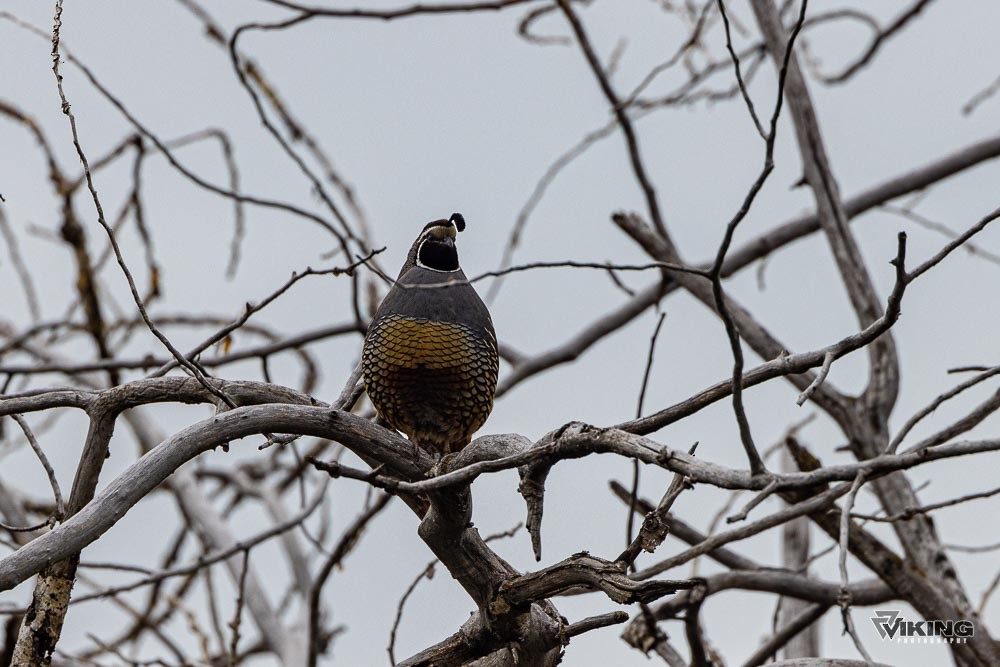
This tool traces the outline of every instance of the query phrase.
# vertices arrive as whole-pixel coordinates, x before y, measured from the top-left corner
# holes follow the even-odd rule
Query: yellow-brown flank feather
[[[367,393],[380,416],[418,445],[446,454],[463,448],[490,414],[497,380],[498,356],[495,342],[461,324],[394,315],[388,315],[373,323],[364,350],[362,362]]]

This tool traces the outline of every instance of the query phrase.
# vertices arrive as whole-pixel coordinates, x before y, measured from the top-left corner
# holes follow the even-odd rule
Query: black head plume
[[[463,232],[466,227],[466,223],[464,217],[461,213],[456,212],[451,215],[449,221],[453,223],[459,232]]]

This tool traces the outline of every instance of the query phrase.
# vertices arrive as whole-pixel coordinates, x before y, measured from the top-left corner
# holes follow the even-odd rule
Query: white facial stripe
[[[460,267],[454,270],[449,271],[438,269],[423,264],[420,258],[423,245],[429,240],[425,236],[418,247],[416,255],[416,266],[417,266],[426,270],[443,273],[453,273],[461,270]]]

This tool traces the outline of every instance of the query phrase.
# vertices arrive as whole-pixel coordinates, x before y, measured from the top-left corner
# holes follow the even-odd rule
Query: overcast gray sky
[[[469,224],[458,245],[468,275],[495,268],[517,213],[551,161],[610,116],[577,46],[535,46],[515,35],[521,8],[497,14],[426,17],[389,22],[318,19],[282,32],[246,35],[241,49],[257,59],[357,193],[392,274],[424,222],[460,210]],[[938,2],[879,52],[873,64],[843,86],[810,84],[841,192],[851,194],[1000,131],[1000,96],[965,117],[961,105],[1000,74],[999,7],[991,2]],[[196,20],[176,2],[66,2],[63,41],[158,137],[173,138],[208,127],[224,127],[234,141],[244,191],[319,209],[307,182],[262,128],[223,51],[205,39]],[[147,216],[163,273],[164,298],[153,311],[238,314],[245,301],[263,297],[303,266],[327,266],[332,237],[315,226],[282,213],[249,207],[242,261],[234,281],[224,278],[233,207],[182,179],[162,159],[152,158],[144,174]],[[742,102],[735,100],[657,111],[636,124],[672,232],[686,260],[701,261],[713,254],[727,222],[760,168],[763,149]],[[961,251],[909,290],[895,334],[903,360],[902,393],[892,421],[895,426],[951,384],[945,370],[962,364],[996,364],[1000,312],[995,295],[1000,267]],[[645,255],[608,221],[613,210],[644,210],[619,134],[611,134],[571,165],[552,186],[531,217],[515,261],[574,259],[641,263]],[[650,311],[570,364],[536,378],[500,401],[482,433],[518,432],[534,439],[572,419],[607,425],[633,417],[655,313]],[[431,558],[409,509],[396,502],[369,530],[359,548],[325,588],[337,621],[348,627],[337,639],[331,664],[380,664],[400,594]],[[726,284],[793,352],[819,348],[857,328],[823,237],[815,235],[777,252],[767,264],[762,290],[751,268]],[[601,271],[547,270],[511,275],[491,308],[499,339],[528,354],[550,348],[626,298]],[[24,131],[0,120],[0,193],[38,287],[46,319],[60,316],[71,297],[73,267],[66,249],[27,231],[31,224],[54,231],[58,218],[40,154]],[[628,480],[632,465],[609,455],[560,464],[550,477],[545,511],[543,567],[582,549],[612,559],[623,547],[625,510],[607,488],[608,479]],[[647,413],[665,407],[729,375],[732,361],[721,323],[693,299],[677,292],[662,302],[667,313],[646,398]],[[599,1],[579,11],[605,61],[621,38],[628,40],[613,82],[627,92],[687,36],[683,26],[647,0]],[[54,84],[48,43],[3,21],[0,25],[0,95],[38,118],[71,173],[77,164]],[[408,655],[453,633],[475,606],[445,571],[414,592],[401,628],[396,655]],[[711,598],[703,611],[708,638],[731,664],[742,662],[771,629],[771,597],[731,591]],[[170,537],[174,502],[163,494],[141,504],[84,554],[85,559],[152,564]],[[811,208],[811,193],[793,186],[802,173],[791,127],[781,120],[774,173],[736,236],[736,244]],[[993,161],[935,186],[918,208],[927,217],[963,230],[996,206],[1000,165]],[[287,334],[348,320],[345,281],[326,277],[306,280],[259,318]],[[891,286],[896,232],[906,229],[914,264],[941,247],[945,237],[876,210],[860,217],[853,227],[883,297]],[[652,436],[677,448],[700,442],[698,456],[734,467],[745,464],[729,402],[723,401]],[[98,156],[131,131],[126,121],[68,64],[64,81],[88,155]],[[995,486],[997,454],[944,462],[912,473],[925,503]],[[747,391],[747,409],[757,443],[767,446],[813,409],[796,407],[794,389],[777,381]],[[483,477],[474,485],[476,523],[483,534],[506,530],[525,517],[515,473]],[[936,525],[946,543],[979,544],[996,541],[997,498],[937,513]],[[567,650],[567,665],[646,665],[612,628],[575,638]],[[946,664],[942,646],[902,646],[880,642],[864,610],[854,613],[860,634],[874,659],[901,665]],[[811,32],[808,41],[829,71],[850,60],[866,43],[864,28],[840,23]],[[65,490],[70,485],[85,426],[83,416],[69,413],[43,438]],[[341,338],[312,346],[323,363],[319,398],[335,397],[356,358],[360,340]],[[70,610],[62,645],[86,646],[86,634],[122,624],[123,615],[108,604],[88,604]],[[727,495],[701,486],[681,496],[674,510],[693,524],[705,527]],[[205,6],[230,30],[241,22],[286,16],[263,2],[208,2]],[[47,482],[23,446],[0,462],[0,476],[45,495]],[[847,460],[834,425],[821,416],[805,428],[801,437],[827,463]],[[0,306],[4,319],[27,323],[27,311],[8,256],[0,253]],[[952,555],[974,601],[995,575],[996,555]],[[176,151],[186,166],[222,185],[227,177],[217,146],[204,144]],[[332,486],[332,522],[340,528],[354,517],[365,493],[361,484],[341,479]],[[163,406],[151,410],[164,434],[207,416],[205,407]],[[105,206],[116,210],[127,190],[129,163],[96,176]],[[862,388],[867,373],[863,354],[837,361],[829,379],[848,391]],[[53,8],[36,0],[3,0],[0,7],[48,31]],[[256,549],[252,558],[277,592],[288,571],[275,546]],[[602,595],[557,599],[570,621],[613,609]],[[993,389],[986,386],[928,418],[912,437],[933,432]],[[494,545],[519,570],[537,569],[526,533]],[[832,611],[822,621],[825,655],[855,657]],[[120,427],[102,482],[121,472],[136,456],[126,429]],[[778,536],[770,533],[738,544],[741,551],[764,562],[778,563]],[[768,62],[750,89],[759,109],[771,110],[776,79]],[[207,465],[228,466],[237,458],[258,456],[254,439],[203,457]],[[294,385],[301,373],[291,354],[272,359],[274,381]],[[123,278],[111,265],[102,280],[126,313],[132,308]],[[644,472],[642,494],[657,499],[668,481],[663,471]],[[79,199],[95,254],[103,245],[91,204]],[[141,247],[131,225],[121,238],[129,262],[141,267]],[[139,334],[121,354],[162,353],[151,336]],[[886,19],[908,2],[852,3]],[[261,529],[260,516],[244,510],[233,521],[243,535]],[[554,13],[537,25],[546,34],[568,35],[564,20]],[[259,378],[256,363],[226,367],[225,378]],[[1000,253],[1000,228],[984,231],[976,244]],[[173,336],[181,349],[198,342],[205,333],[179,330]],[[836,556],[820,559],[816,573],[835,582]],[[181,643],[195,645],[181,618],[168,626]],[[655,281],[654,274],[628,274],[622,280],[636,289]],[[652,84],[651,92],[669,90],[680,81],[677,71]],[[24,583],[3,600],[27,601],[32,584]],[[670,538],[646,564],[674,552],[680,543]],[[971,434],[995,434],[1000,420],[993,416]],[[1000,602],[986,609],[986,623],[1000,627]],[[850,4],[815,0],[810,15]],[[745,3],[731,3],[745,26],[754,26]],[[715,29],[707,39],[721,55],[723,34]],[[875,498],[862,494],[858,507],[871,511]],[[778,506],[772,499],[756,511],[760,516]],[[64,381],[47,375],[36,386]],[[815,549],[827,543],[814,531]]]

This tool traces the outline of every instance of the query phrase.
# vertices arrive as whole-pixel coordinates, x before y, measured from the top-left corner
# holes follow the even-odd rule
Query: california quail
[[[465,219],[457,212],[448,219],[429,222],[413,244],[396,281],[377,310],[367,332],[362,355],[362,367],[366,391],[379,415],[392,427],[404,433],[417,447],[445,454],[459,450],[469,443],[474,432],[480,428],[492,410],[499,366],[497,342],[489,311],[467,279],[459,264],[455,241],[458,232],[465,229]],[[458,282],[448,287],[419,287]]]

